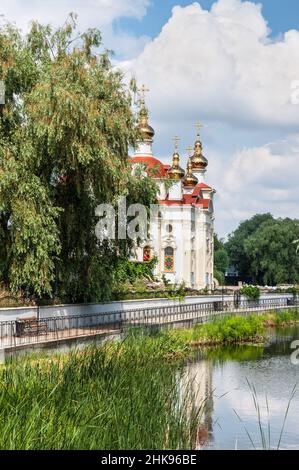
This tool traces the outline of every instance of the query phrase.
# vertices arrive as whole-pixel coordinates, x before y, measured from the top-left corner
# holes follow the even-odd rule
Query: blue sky
[[[129,18],[123,18],[116,20],[116,27],[121,29],[132,30],[138,35],[145,34],[153,38],[158,35],[161,29],[170,17],[172,8],[177,5],[185,6],[190,4],[193,0],[151,0],[146,16],[141,20]],[[263,13],[267,20],[272,31],[272,36],[276,36],[283,32],[294,28],[299,29],[299,0],[252,0],[253,3],[262,4],[263,8]],[[209,9],[215,0],[201,0],[200,3],[205,9]]]
[[[146,99],[150,112],[150,122],[155,130],[154,155],[166,163],[170,163],[173,150],[172,137],[177,134],[181,137],[180,148],[181,164],[185,166],[187,158],[186,148],[195,142],[195,121],[203,121],[202,138],[205,156],[210,160],[206,179],[217,191],[215,203],[217,232],[223,237],[236,228],[239,222],[257,213],[270,212],[275,216],[299,218],[299,0],[200,0],[196,2],[189,0],[25,0],[0,0],[0,25],[1,14],[25,31],[32,19],[59,26],[70,11],[78,12],[80,31],[90,27],[97,27],[101,30],[105,46],[115,51],[114,64],[123,70],[125,82],[134,76],[140,84],[144,83],[151,89]]]

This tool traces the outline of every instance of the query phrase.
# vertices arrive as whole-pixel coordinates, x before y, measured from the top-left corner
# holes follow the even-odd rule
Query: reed
[[[181,397],[178,382],[178,374],[184,373],[178,362],[167,360],[167,355],[175,351],[184,356],[186,348],[179,340],[162,333],[154,336],[132,335],[123,342],[111,342],[99,347],[92,346],[83,351],[64,355],[39,358],[35,356],[10,361],[0,372],[0,449],[7,449],[165,449],[191,449],[195,438],[201,410],[190,406],[190,397]]]
[[[259,342],[264,341],[264,335],[265,329],[263,321],[263,318],[255,315],[243,317],[244,316],[238,316],[230,315],[228,316],[218,317],[205,324],[198,325],[189,330],[175,330],[171,333],[176,337],[179,337],[188,343],[196,345],[207,345],[230,344],[234,344],[242,342]]]

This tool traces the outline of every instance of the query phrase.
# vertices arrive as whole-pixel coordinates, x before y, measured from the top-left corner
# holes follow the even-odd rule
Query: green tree
[[[225,281],[225,273],[227,269],[229,266],[229,258],[225,245],[224,240],[218,238],[217,234],[215,234],[214,237],[214,277],[216,278],[220,285],[224,285]]]
[[[274,221],[272,214],[267,213],[265,214],[258,214],[252,217],[252,218],[241,223],[237,229],[231,234],[229,236],[228,241],[225,245],[229,256],[230,262],[237,270],[241,274],[245,276],[251,276],[251,256],[245,248],[245,243],[248,237],[252,236],[264,222],[269,221]]]
[[[113,270],[117,268],[118,259],[128,255],[131,245],[128,241],[99,243],[95,235],[95,207],[102,202],[115,204],[119,195],[126,195],[129,202],[141,202],[147,205],[155,201],[155,184],[148,178],[132,177],[127,160],[129,146],[133,146],[137,137],[129,90],[124,86],[121,73],[112,69],[107,52],[97,53],[102,45],[100,31],[92,29],[77,35],[75,16],[71,14],[64,26],[54,31],[50,27],[34,23],[28,35],[24,37],[9,24],[0,30],[0,79],[6,83],[6,104],[0,107],[0,265],[2,279],[14,290],[23,289],[31,295],[56,295],[71,301],[99,300],[111,297]]]
[[[216,269],[224,274],[229,266],[229,258],[227,252],[224,248],[215,251],[214,258],[214,262]]]
[[[299,260],[296,254],[296,247],[293,242],[299,235],[299,224],[297,220],[286,219],[267,220],[250,236],[245,241],[244,246],[247,258],[250,259],[250,272],[253,276],[256,283],[273,285],[281,283],[294,283],[299,281]]]

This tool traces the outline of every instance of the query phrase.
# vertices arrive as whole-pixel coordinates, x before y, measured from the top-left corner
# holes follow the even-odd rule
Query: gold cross
[[[181,139],[177,136],[176,136],[172,139],[174,143],[175,151],[178,151],[178,144]]]
[[[187,146],[189,147],[186,149],[188,153],[188,157],[191,157],[193,149],[191,146]]]
[[[143,101],[145,100],[145,96],[146,92],[147,92],[151,91],[143,84],[141,88],[139,89],[138,90],[139,95],[140,97]]]
[[[200,132],[201,128],[205,127],[198,121],[195,125],[195,126],[197,130],[197,135],[200,135]]]

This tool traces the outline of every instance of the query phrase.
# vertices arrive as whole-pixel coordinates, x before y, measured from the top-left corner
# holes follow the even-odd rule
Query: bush
[[[215,343],[221,342],[226,343],[234,343],[242,340],[243,341],[254,339],[261,336],[264,332],[263,319],[257,316],[244,317],[240,316],[226,316],[228,317],[216,318],[212,322],[202,325],[196,326],[193,331],[193,340],[198,341],[202,340]]]
[[[240,291],[241,295],[245,295],[246,296],[248,300],[258,300],[260,297],[260,289],[256,286],[248,285],[246,285],[242,287]]]

